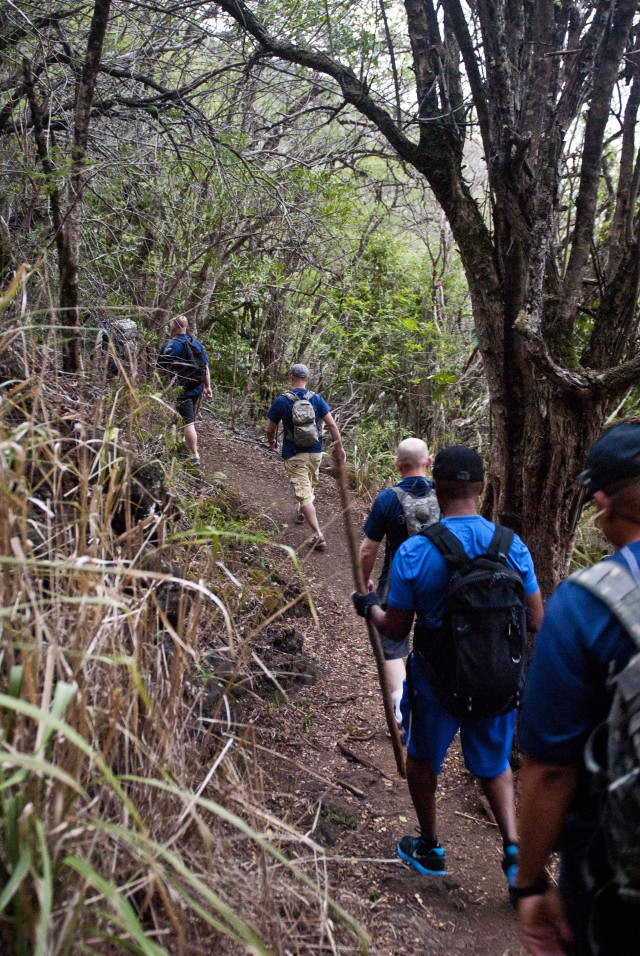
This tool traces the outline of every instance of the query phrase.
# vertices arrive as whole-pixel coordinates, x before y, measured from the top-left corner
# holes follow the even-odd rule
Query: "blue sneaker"
[[[516,886],[519,866],[519,848],[517,844],[513,843],[505,845],[502,862],[502,868],[505,875],[508,887],[510,904],[515,908],[517,901],[512,893],[512,888]]]
[[[397,852],[401,859],[407,862],[423,875],[445,875],[445,852],[439,843],[428,849],[424,840],[420,837],[404,836],[397,845]]]

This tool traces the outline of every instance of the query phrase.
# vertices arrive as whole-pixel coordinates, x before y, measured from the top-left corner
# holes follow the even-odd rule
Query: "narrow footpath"
[[[376,671],[364,624],[351,608],[352,576],[337,487],[330,473],[322,473],[315,505],[329,546],[325,552],[308,552],[308,528],[294,524],[295,502],[279,458],[250,436],[235,435],[209,418],[198,425],[204,472],[224,472],[238,494],[273,537],[297,551],[319,617],[318,625],[308,616],[296,619],[296,628],[303,638],[303,653],[310,661],[314,681],[287,691],[287,699],[270,709],[264,744],[284,758],[266,764],[271,809],[325,847],[328,856],[327,873],[332,895],[368,928],[374,955],[475,953],[479,956],[522,956],[501,867],[501,841],[478,785],[464,769],[457,746],[453,748],[444,767],[439,794],[439,836],[448,856],[446,877],[421,876],[395,856],[395,844],[402,835],[415,832],[416,822],[406,784],[397,774],[378,689]],[[354,520],[360,532],[369,504],[354,499]]]

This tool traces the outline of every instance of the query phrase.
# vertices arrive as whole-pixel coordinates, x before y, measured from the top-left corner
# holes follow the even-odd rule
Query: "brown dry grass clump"
[[[316,844],[269,813],[250,725],[234,725],[229,705],[236,686],[253,686],[249,666],[260,630],[283,612],[273,575],[264,570],[265,539],[247,529],[227,493],[199,485],[199,505],[181,502],[195,479],[177,468],[167,449],[170,413],[154,390],[136,391],[125,375],[108,385],[98,371],[93,382],[59,374],[54,353],[13,331],[0,336],[0,558],[2,569],[0,668],[0,949],[6,954],[137,953],[264,953],[351,952],[367,949],[363,931],[327,896],[323,853]]]

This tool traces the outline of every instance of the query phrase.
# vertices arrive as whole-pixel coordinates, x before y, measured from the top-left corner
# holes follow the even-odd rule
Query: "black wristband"
[[[509,894],[512,899],[516,901],[533,896],[544,895],[549,888],[550,884],[547,874],[545,873],[537,880],[528,886],[514,886],[510,887]]]

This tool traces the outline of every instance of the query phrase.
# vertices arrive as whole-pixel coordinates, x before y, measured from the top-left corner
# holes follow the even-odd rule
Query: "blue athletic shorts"
[[[385,660],[394,660],[408,657],[410,650],[410,633],[401,641],[394,640],[380,632],[380,638]]]
[[[436,774],[440,773],[447,752],[459,728],[465,766],[474,776],[492,779],[503,773],[509,765],[517,716],[516,709],[500,717],[460,720],[449,713],[440,703],[431,684],[413,653],[407,663],[411,675],[412,695],[408,690],[409,681],[405,679],[401,708],[408,755],[426,761]]]

